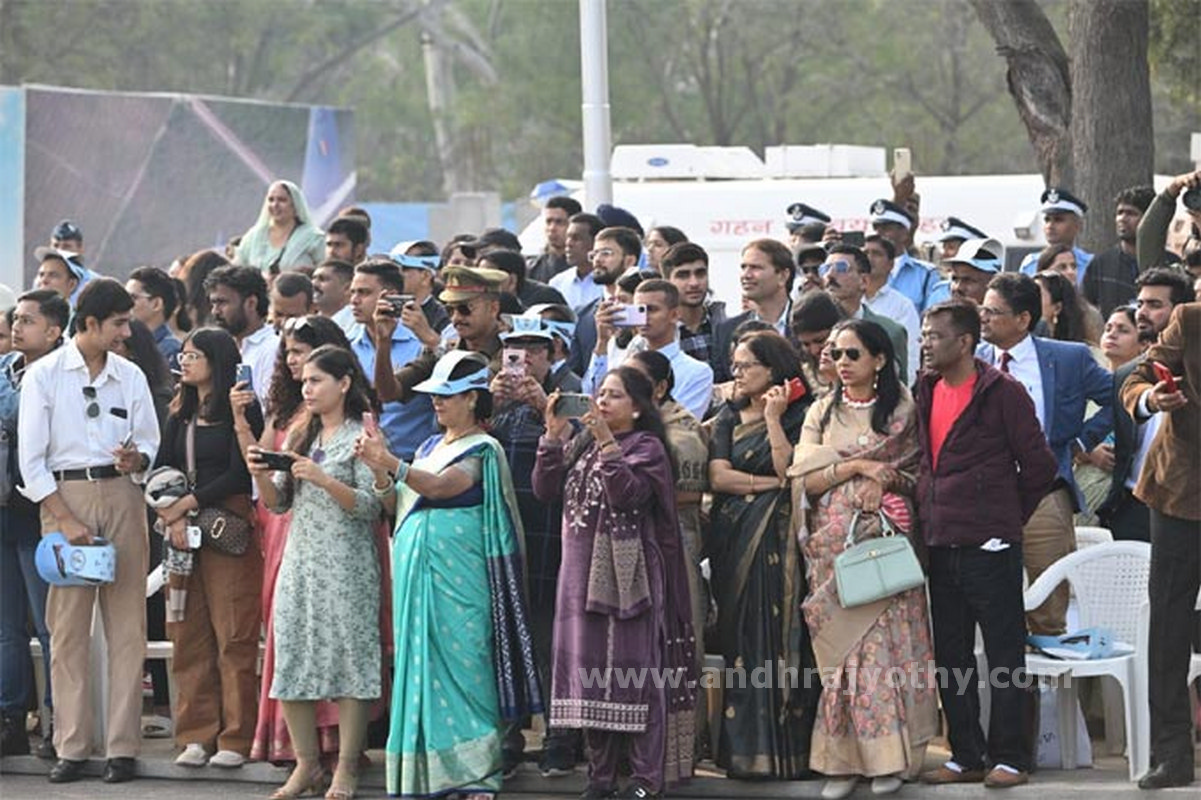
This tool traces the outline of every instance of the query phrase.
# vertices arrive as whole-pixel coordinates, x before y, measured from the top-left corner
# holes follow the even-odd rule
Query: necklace
[[[844,404],[851,408],[862,409],[874,407],[877,398],[874,394],[870,399],[864,400],[858,400],[851,398],[844,387],[842,390],[842,400]]]
[[[448,434],[444,436],[443,443],[445,444],[449,444],[454,442],[480,430],[479,426],[476,425],[455,436]]]

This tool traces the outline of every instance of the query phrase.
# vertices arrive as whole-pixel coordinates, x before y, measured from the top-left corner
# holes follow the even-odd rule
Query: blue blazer
[[[597,332],[595,318],[595,313],[599,304],[599,297],[581,308],[577,315],[576,326],[568,359],[571,370],[581,377],[585,374],[597,342]]]
[[[1085,451],[1090,451],[1103,441],[1113,429],[1113,378],[1111,373],[1099,365],[1086,345],[1074,342],[1065,342],[1034,336],[1033,341],[1040,365],[1046,427],[1044,433],[1058,463],[1058,477],[1064,480],[1070,488],[1074,497],[1077,511],[1084,507],[1084,497],[1074,479],[1071,444],[1078,442]],[[994,364],[994,347],[990,344],[980,344],[976,356],[990,364]],[[1092,417],[1085,419],[1086,404],[1090,399],[1099,407]]]

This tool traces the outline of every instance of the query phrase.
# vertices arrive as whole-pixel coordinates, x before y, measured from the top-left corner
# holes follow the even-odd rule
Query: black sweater
[[[224,421],[215,425],[197,424],[195,436],[196,486],[194,493],[201,507],[219,505],[228,497],[251,494],[252,481],[243,459],[231,421]],[[168,417],[157,460],[157,466],[171,466],[187,474],[186,436],[188,425],[175,414]],[[246,413],[256,440],[262,432],[264,423],[258,404],[251,404]]]

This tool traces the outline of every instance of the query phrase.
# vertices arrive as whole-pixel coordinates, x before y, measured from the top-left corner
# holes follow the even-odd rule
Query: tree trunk
[[[1072,191],[1090,206],[1087,225],[1079,245],[1093,253],[1109,247],[1115,241],[1113,199],[1122,188],[1152,184],[1154,147],[1148,55],[1149,9],[1147,0],[1073,0],[1070,10],[1070,29],[1073,46],[1071,77],[1073,104],[1071,135],[1075,179]]]
[[[997,45],[997,52],[1007,60],[1007,84],[1037,155],[1044,180],[1050,185],[1067,185],[1073,183],[1071,138],[1072,88],[1067,55],[1053,27],[1035,0],[971,0],[972,6]],[[1144,39],[1143,50],[1145,60],[1146,45]]]

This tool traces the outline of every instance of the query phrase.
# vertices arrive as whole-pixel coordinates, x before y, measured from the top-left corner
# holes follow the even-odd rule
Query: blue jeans
[[[19,501],[0,508],[0,711],[7,715],[24,715],[35,686],[31,667],[28,622],[32,618],[35,633],[41,645],[45,679],[45,706],[52,707],[50,672],[50,639],[46,621],[46,606],[48,586],[37,573],[34,558],[41,531],[37,507]]]

